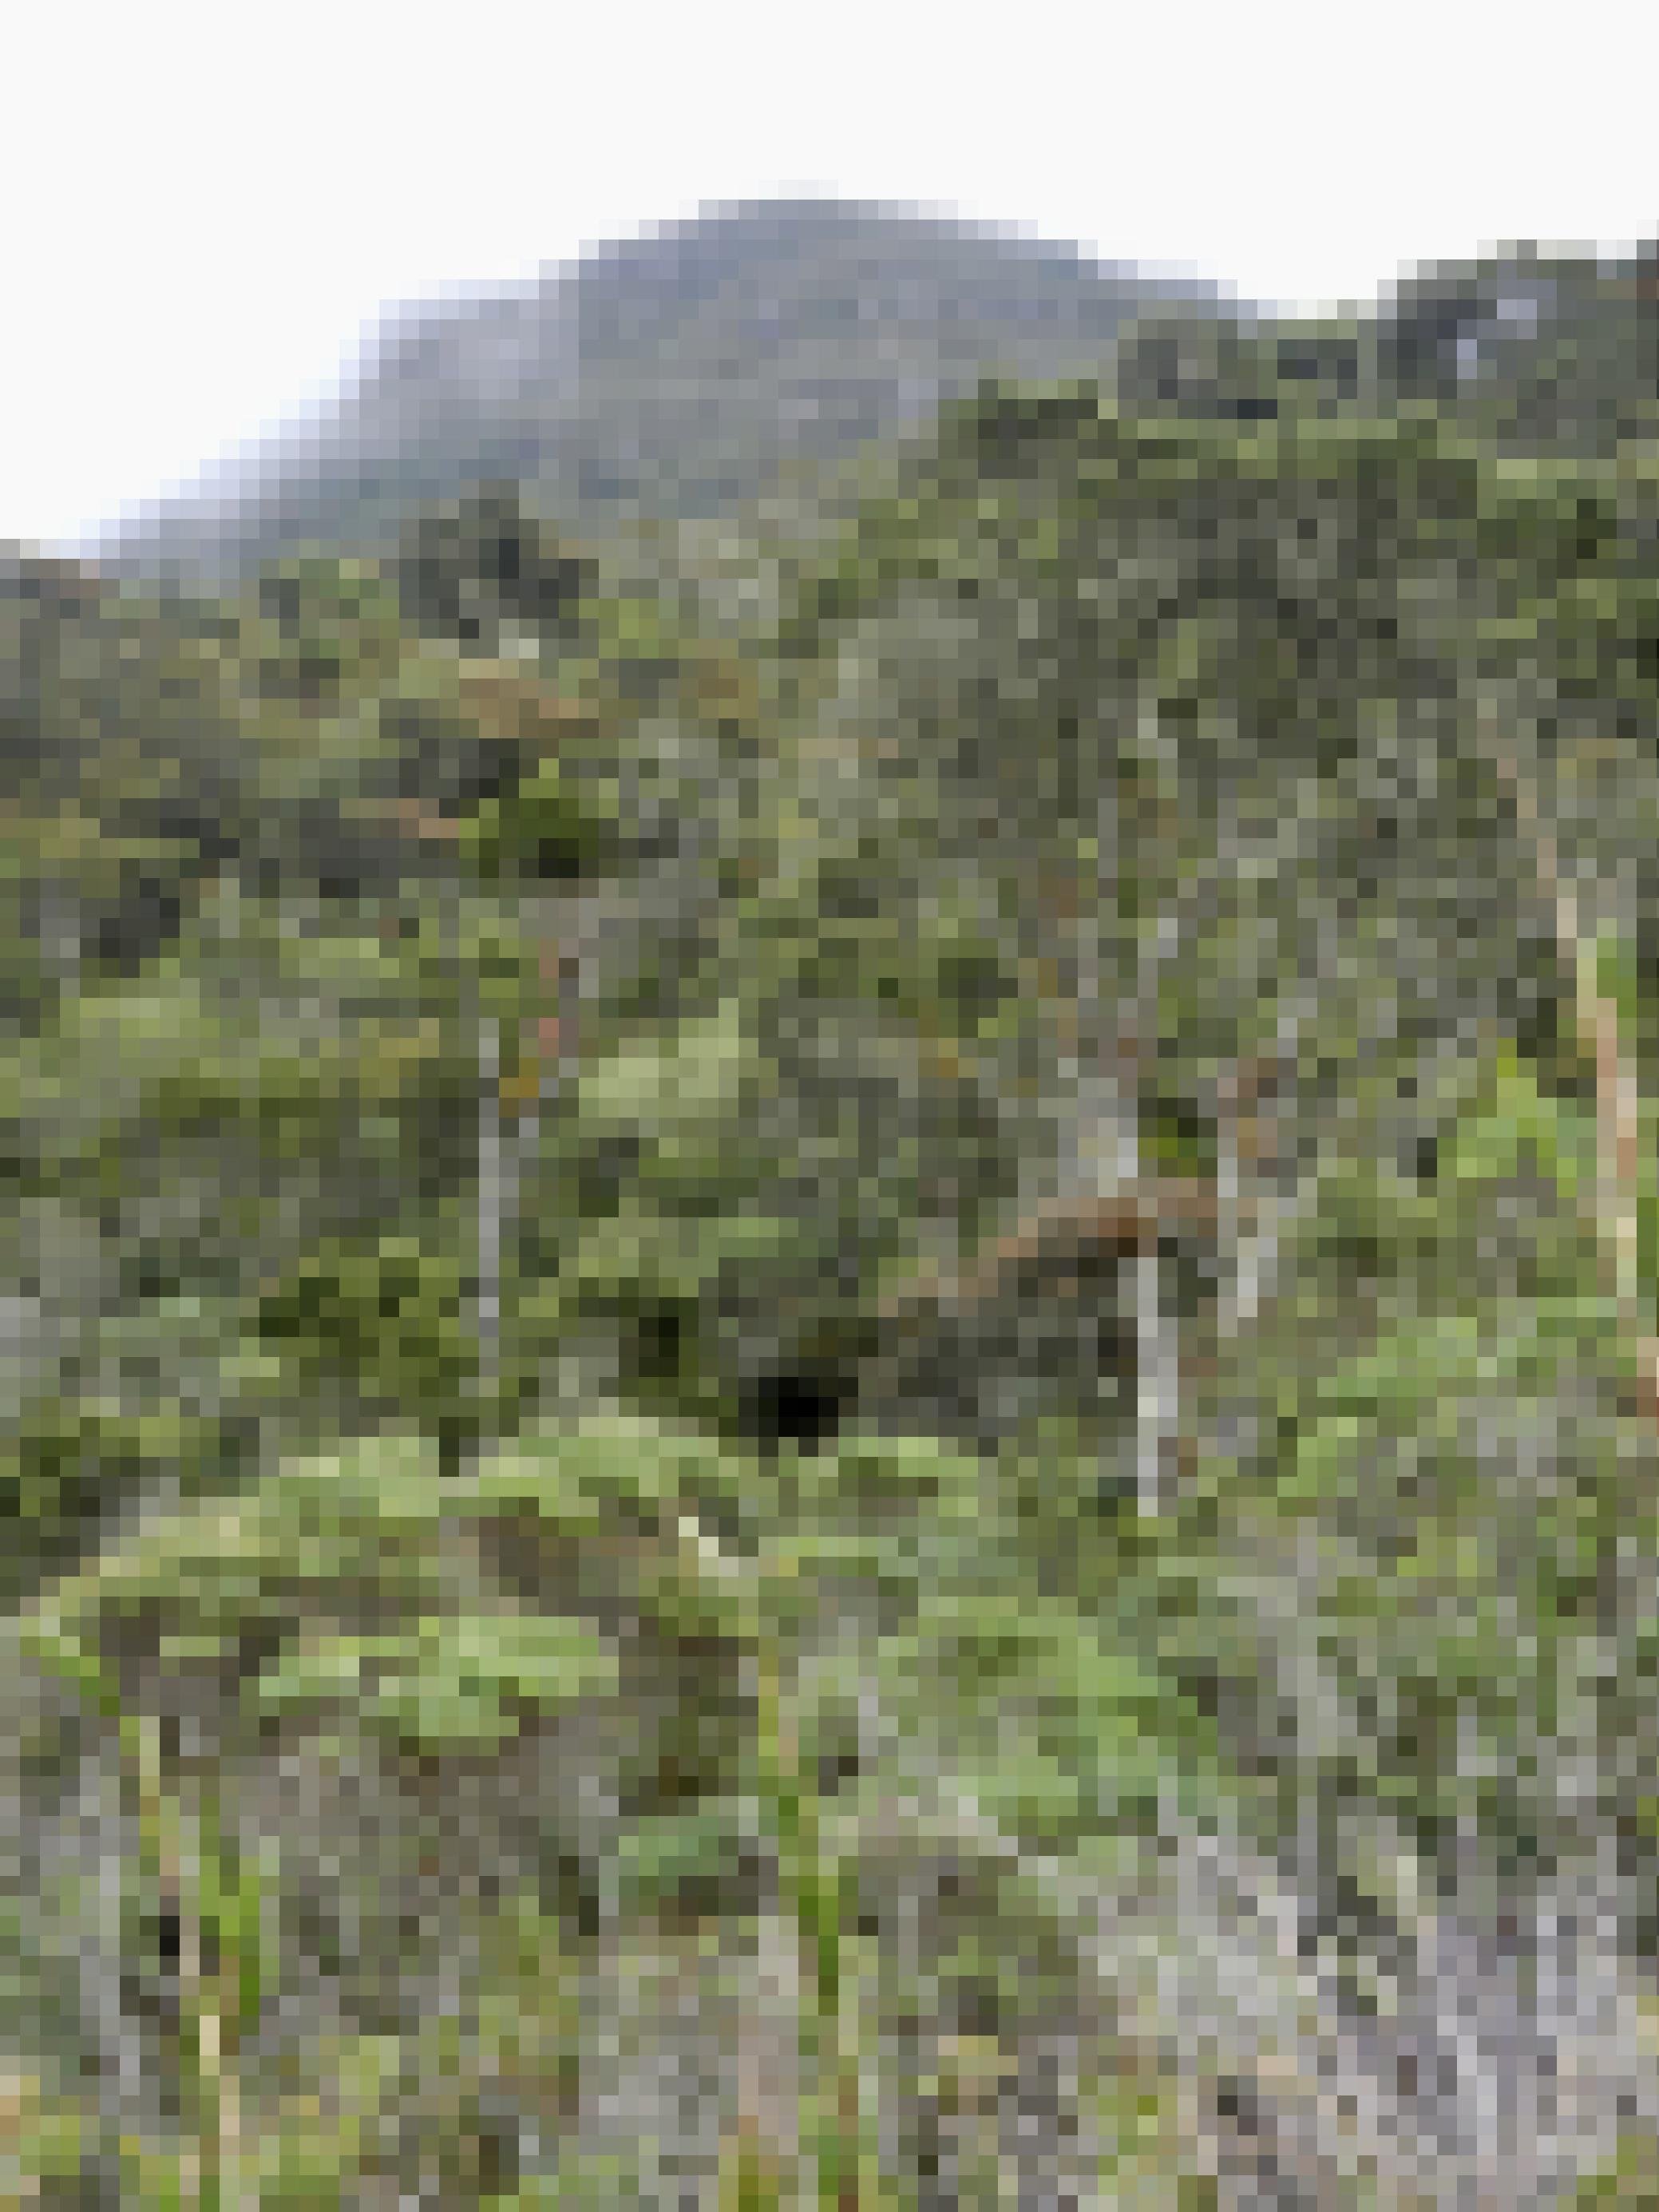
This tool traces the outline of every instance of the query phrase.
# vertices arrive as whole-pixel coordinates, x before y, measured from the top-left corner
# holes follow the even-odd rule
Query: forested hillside
[[[53,2206],[340,2207],[1417,2207],[1659,2204],[1659,1609],[1656,881],[1659,468],[1646,275],[1559,264],[1527,330],[1510,307],[1525,259],[1424,283],[1362,325],[1230,326],[1177,307],[1139,319],[1096,380],[984,383],[864,465],[852,503],[724,538],[608,532],[499,477],[406,516],[379,557],[280,550],[215,596],[16,554],[0,580],[3,1065],[4,1930],[0,2197]]]

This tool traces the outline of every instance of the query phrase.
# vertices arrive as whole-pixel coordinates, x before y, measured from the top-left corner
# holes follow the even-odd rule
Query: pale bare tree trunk
[[[1133,1300],[1136,1353],[1137,1407],[1135,1450],[1137,1504],[1142,1515],[1156,1515],[1165,1503],[1170,1459],[1178,1437],[1181,1411],[1179,1352],[1176,1322],[1164,1307],[1164,1263],[1155,1249],[1139,1255],[1132,1264]]]
[[[1270,1127],[1263,1101],[1286,1099],[1300,1022],[1294,1015],[1283,1021],[1277,1042],[1266,1054],[1231,1068],[1218,1090],[1218,1248],[1232,1257],[1231,1278],[1222,1298],[1219,1317],[1223,1335],[1236,1334],[1255,1321],[1273,1289],[1284,1236],[1314,1181],[1287,1175],[1285,1130]]]
[[[799,2176],[801,2151],[798,2123],[800,2095],[799,2062],[801,1997],[798,1931],[792,1918],[773,1900],[761,1914],[752,1969],[755,1984],[750,2001],[742,2008],[739,2048],[737,2056],[739,2140],[742,2154],[765,2166],[786,2190]]]
[[[1635,1352],[1644,1407],[1650,1417],[1659,1417],[1659,1340],[1644,1308],[1639,1270],[1638,1214],[1641,1183],[1640,1092],[1638,1075],[1623,1038],[1618,1005],[1601,986],[1597,938],[1585,925],[1575,889],[1561,872],[1554,837],[1541,816],[1536,793],[1506,737],[1494,733],[1487,738],[1490,755],[1510,794],[1518,825],[1530,847],[1538,885],[1552,912],[1559,957],[1573,981],[1575,1016],[1583,1049],[1595,1068],[1597,1151],[1595,1221],[1620,1308],[1624,1334]],[[1491,719],[1492,709],[1482,707],[1482,719]]]

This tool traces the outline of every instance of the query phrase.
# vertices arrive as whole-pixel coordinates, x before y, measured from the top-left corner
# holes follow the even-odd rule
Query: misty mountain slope
[[[538,503],[587,528],[641,515],[701,518],[726,513],[771,487],[780,473],[842,460],[873,441],[927,424],[942,398],[966,392],[987,373],[1042,379],[1102,370],[1123,318],[1158,302],[1220,307],[1206,287],[1092,263],[1075,249],[862,204],[782,201],[726,210],[590,254],[574,267],[498,292],[392,313],[343,386],[337,414],[271,440],[265,458],[218,490],[181,495],[120,535],[115,557],[127,566],[228,572],[305,540],[362,546],[381,542],[395,517],[496,477],[537,487]]]
[[[1403,272],[1370,313],[1313,321],[1272,319],[1197,282],[1091,260],[1076,248],[872,204],[780,200],[727,208],[591,252],[530,283],[391,311],[322,415],[279,430],[252,457],[224,463],[112,538],[106,557],[112,568],[226,581],[301,544],[356,552],[384,550],[409,516],[491,482],[512,483],[562,523],[616,540],[635,524],[729,521],[769,500],[793,530],[857,502],[860,470],[988,375],[1044,382],[1079,374],[1110,381],[1123,407],[1262,420],[1285,410],[1388,414],[1402,404],[1437,406],[1485,441],[1593,458],[1659,426],[1659,333],[1650,254],[1620,262],[1521,244],[1474,260]]]

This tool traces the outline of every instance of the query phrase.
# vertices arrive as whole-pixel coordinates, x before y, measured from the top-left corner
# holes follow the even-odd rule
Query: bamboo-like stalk
[[[55,1650],[49,1636],[34,1642],[34,1658],[80,1692],[114,1730],[125,1790],[136,1818],[140,1895],[148,1888],[161,1909],[176,1915],[179,1934],[177,2045],[187,2119],[194,2123],[194,2140],[179,2145],[173,2175],[176,2203],[203,2212],[234,2212],[255,2201],[246,2185],[247,2152],[237,2057],[251,1969],[257,1987],[258,1960],[245,1956],[249,1884],[228,1859],[216,1820],[205,1802],[187,1809],[181,1775],[167,1772],[161,1717],[128,1708],[109,1669],[88,1657]],[[210,1933],[215,1955],[210,1963],[204,1933]]]
[[[149,1875],[160,1909],[173,1911],[179,1925],[178,2001],[180,2057],[188,2050],[192,2002],[199,1974],[199,1943],[192,1919],[187,1915],[183,1876],[181,1823],[176,1795],[167,1789],[161,1744],[161,1723],[156,1716],[119,1713],[117,1724],[133,1784],[138,1824],[140,1876]],[[204,2160],[199,2141],[192,2149],[181,2147],[179,2162],[179,2203],[182,2209],[203,2204]]]
[[[243,1865],[226,1842],[216,1795],[198,1795],[193,1814],[198,1878],[195,1924],[199,1954],[201,1929],[211,1926],[215,1954],[212,1975],[200,1977],[198,2018],[198,2065],[215,2125],[215,2169],[221,2212],[237,2212],[253,2199],[247,2185],[246,2160],[251,2148],[244,2127],[240,2067],[241,2039],[260,1987],[260,1875]]]
[[[876,2212],[883,2199],[866,2110],[858,2018],[859,1978],[856,1949],[844,1926],[848,1870],[840,1854],[828,1850],[817,1814],[816,1777],[802,1756],[793,1688],[782,1634],[762,1620],[752,1658],[758,1777],[771,1842],[775,1894],[761,1915],[757,1960],[762,1991],[747,2014],[738,2057],[738,2115],[722,2180],[722,2212],[775,2212],[786,2202],[825,2212]],[[716,1540],[683,1521],[682,1535],[695,1545],[702,1565],[725,1576],[743,1571],[723,1557]],[[755,1601],[764,1607],[769,1590],[794,1583],[794,1565],[786,1547],[754,1584]]]
[[[161,1753],[159,1721],[144,1715],[127,1732],[136,1754],[141,1828],[154,1838],[149,1856],[155,1887],[177,1914],[179,1927],[179,2042],[194,2108],[196,2142],[179,2151],[179,2203],[208,2212],[237,2212],[248,2200],[243,2185],[245,2144],[236,2057],[238,2007],[230,1992],[240,1972],[237,1942],[227,1923],[226,1893],[233,1891],[216,1825],[198,1805],[191,1818],[177,1781],[170,1787]],[[210,1936],[214,1957],[210,1964],[204,1938]]]
[[[793,1934],[799,2002],[797,2041],[801,2067],[799,2124],[793,2132],[800,2159],[803,2202],[810,2196],[825,2212],[847,2212],[856,2202],[856,2179],[850,2198],[842,2186],[842,2104],[844,2084],[837,2078],[842,1992],[839,1869],[827,1865],[823,1854],[811,1778],[802,1768],[797,1724],[775,1638],[763,1629],[756,1663],[757,1720],[763,1784],[770,1812],[780,1905]]]

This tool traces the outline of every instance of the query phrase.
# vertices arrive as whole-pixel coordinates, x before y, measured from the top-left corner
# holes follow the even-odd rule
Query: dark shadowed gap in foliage
[[[157,878],[139,878],[118,905],[97,917],[93,926],[91,951],[94,960],[118,975],[127,975],[167,945],[177,933],[183,916],[183,900],[174,887]]]
[[[473,1471],[481,1443],[477,1420],[465,1414],[440,1414],[434,1425],[440,1474],[447,1477],[459,1477]]]
[[[854,1391],[850,1377],[833,1369],[799,1365],[775,1370],[761,1376],[749,1392],[742,1421],[746,1434],[762,1450],[775,1451],[790,1447],[811,1452],[830,1444],[850,1409]]]
[[[538,1888],[542,1907],[582,1941],[596,1941],[604,1930],[603,1888],[595,1867],[576,1852],[567,1849],[550,1848],[540,1869]]]
[[[686,1317],[678,1306],[670,1301],[643,1302],[634,1320],[634,1359],[641,1380],[650,1382],[669,1383],[682,1376],[687,1355]]]

